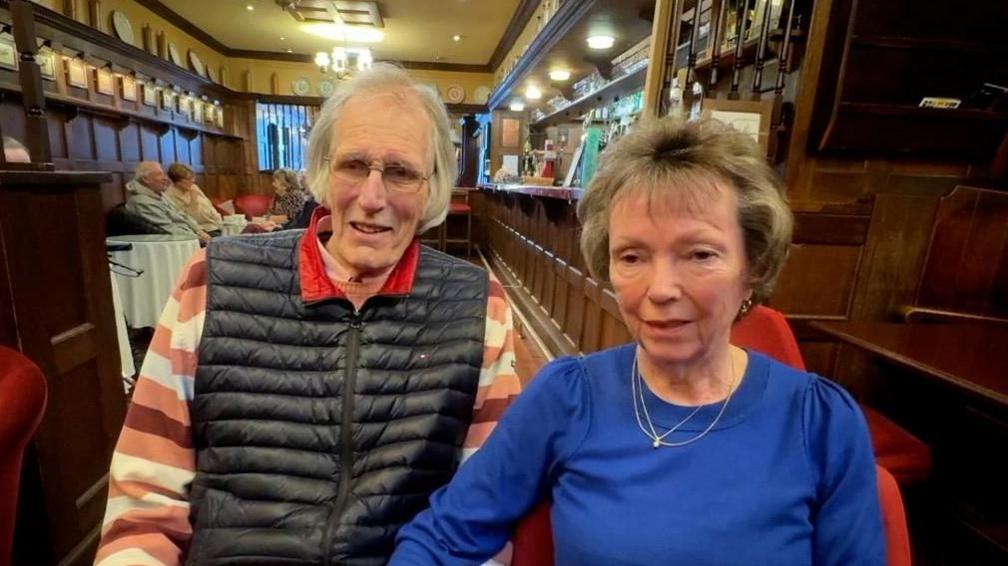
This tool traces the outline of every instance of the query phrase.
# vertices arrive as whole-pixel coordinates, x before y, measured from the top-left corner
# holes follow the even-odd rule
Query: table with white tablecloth
[[[115,273],[123,311],[128,325],[132,328],[154,327],[177,279],[182,268],[191,256],[200,248],[198,240],[193,236],[167,235],[129,235],[106,238],[108,244],[131,244],[131,250],[109,252],[110,260],[143,272],[137,277],[130,277]]]

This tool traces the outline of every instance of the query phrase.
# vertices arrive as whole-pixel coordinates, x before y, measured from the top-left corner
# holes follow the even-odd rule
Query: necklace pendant
[[[660,440],[659,438],[655,438],[653,441],[652,446],[656,449],[660,447]]]

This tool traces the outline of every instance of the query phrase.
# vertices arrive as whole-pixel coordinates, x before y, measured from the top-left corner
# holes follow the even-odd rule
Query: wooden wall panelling
[[[1008,193],[959,186],[949,195],[941,199],[937,211],[920,285],[914,305],[996,316],[1008,316]]]
[[[101,200],[98,185],[108,181],[107,174],[1,172],[0,177],[0,235],[5,255],[2,278],[9,281],[13,311],[0,311],[13,316],[21,341],[13,344],[40,366],[48,379],[48,410],[35,440],[34,458],[26,469],[30,485],[43,485],[45,490],[28,492],[41,498],[25,503],[37,511],[29,516],[41,522],[20,526],[15,552],[24,564],[90,564],[98,538],[104,509],[108,462],[126,411],[115,338],[110,279],[105,255]],[[48,242],[45,254],[39,255],[37,242]]]

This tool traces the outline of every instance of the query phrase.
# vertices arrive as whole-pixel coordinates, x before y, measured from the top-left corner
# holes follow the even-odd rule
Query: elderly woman
[[[280,168],[274,171],[272,183],[275,193],[273,205],[269,212],[271,220],[285,229],[294,228],[306,228],[311,214],[317,204],[308,191],[304,189],[297,173],[293,170]]]
[[[175,162],[170,165],[167,172],[171,184],[165,192],[165,197],[180,210],[186,213],[199,224],[199,228],[213,236],[220,236],[223,221],[222,217],[200,188],[195,182],[195,175],[193,170],[183,163]]]
[[[682,564],[866,565],[884,563],[884,543],[872,451],[864,418],[850,396],[836,384],[729,344],[731,326],[755,304],[768,297],[785,260],[793,223],[778,181],[751,140],[717,124],[663,120],[641,124],[608,150],[578,209],[583,225],[582,250],[594,276],[613,285],[622,315],[636,342],[578,358],[564,358],[548,364],[507,412],[486,446],[463,466],[450,484],[432,495],[431,507],[399,533],[392,564],[476,564],[505,544],[516,522],[543,497],[550,497],[557,565]]]

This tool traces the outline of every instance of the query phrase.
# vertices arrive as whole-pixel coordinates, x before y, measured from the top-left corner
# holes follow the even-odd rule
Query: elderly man
[[[185,269],[159,323],[111,464],[109,497],[97,564],[386,564],[399,527],[428,505],[428,496],[450,479],[459,463],[480,446],[521,384],[514,373],[512,318],[501,286],[482,269],[419,245],[416,235],[445,219],[456,169],[447,114],[436,94],[395,67],[379,64],[348,81],[323,105],[308,142],[308,180],[319,206],[306,230],[214,239]]]
[[[170,181],[159,163],[150,161],[143,161],[138,164],[133,179],[127,183],[128,198],[125,207],[129,211],[141,217],[148,222],[172,234],[191,235],[198,238],[203,242],[209,241],[211,236],[200,227],[196,220],[173,205],[164,195],[170,185]]]

